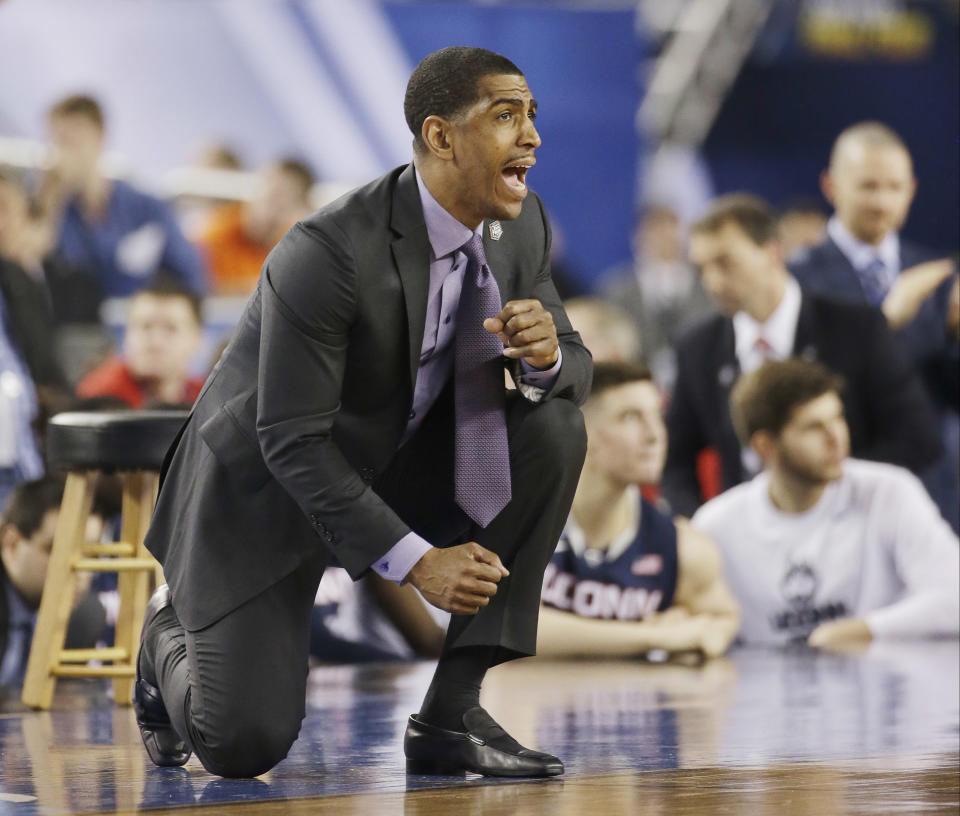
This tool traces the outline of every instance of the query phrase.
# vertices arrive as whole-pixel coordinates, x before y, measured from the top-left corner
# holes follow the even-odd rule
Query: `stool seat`
[[[125,471],[145,470],[159,471],[167,451],[190,414],[187,410],[119,410],[99,412],[65,412],[53,416],[48,424],[46,445],[49,464],[52,469],[76,470]]]

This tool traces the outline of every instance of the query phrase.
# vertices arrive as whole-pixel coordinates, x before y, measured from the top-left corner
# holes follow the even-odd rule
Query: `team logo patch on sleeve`
[[[663,561],[661,556],[657,554],[647,554],[633,561],[631,568],[632,574],[639,576],[651,576],[660,574],[663,569]]]

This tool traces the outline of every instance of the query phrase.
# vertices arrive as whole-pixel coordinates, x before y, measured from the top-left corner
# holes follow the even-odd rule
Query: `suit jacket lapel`
[[[731,389],[740,374],[739,363],[736,356],[735,339],[735,334],[732,320],[728,318],[721,318],[713,352],[714,356],[712,370],[716,372],[716,382],[718,390],[719,409],[721,416],[725,413]]]
[[[801,297],[801,302],[794,342],[793,355],[809,360],[815,360],[817,356],[813,323],[815,317],[813,312],[815,305],[805,293]]]
[[[502,234],[500,240],[493,240],[490,236],[490,220],[484,221],[483,236],[484,251],[492,273],[497,283],[501,298],[501,302],[505,304],[512,296],[508,288],[512,276],[509,256],[510,244],[510,230],[502,228]]]
[[[412,163],[400,173],[394,192],[391,219],[391,227],[397,235],[391,245],[394,260],[402,284],[407,318],[409,365],[411,391],[415,385],[424,331],[429,283],[430,248],[428,236],[418,189]]]
[[[836,278],[831,287],[836,295],[846,295],[865,300],[866,297],[860,277],[849,259],[829,235],[823,247],[827,258],[826,268],[829,268],[832,262],[836,271]]]

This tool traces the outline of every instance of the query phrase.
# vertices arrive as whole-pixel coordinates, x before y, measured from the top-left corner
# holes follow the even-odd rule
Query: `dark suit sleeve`
[[[939,426],[919,377],[880,313],[870,312],[865,323],[863,337],[854,339],[865,355],[864,403],[870,424],[870,437],[867,447],[858,454],[865,458],[897,464],[918,471],[936,459],[940,452]]]
[[[668,451],[661,486],[664,495],[669,502],[673,513],[691,517],[701,503],[701,493],[696,470],[697,456],[707,444],[695,406],[694,382],[695,374],[692,358],[696,355],[692,342],[685,342],[678,350],[678,370],[676,382],[667,413]]]
[[[335,443],[331,433],[340,407],[340,396],[356,302],[356,272],[349,241],[331,225],[327,235],[298,224],[269,256],[264,269],[257,416],[257,436],[267,467],[309,518],[316,531],[355,579],[411,530],[362,480]],[[375,375],[376,361],[371,361],[371,376]]]
[[[592,376],[592,356],[583,344],[579,334],[573,330],[551,277],[550,259],[551,233],[547,216],[539,198],[534,198],[538,204],[544,232],[543,260],[536,276],[534,290],[528,297],[536,298],[551,313],[556,327],[563,360],[555,383],[542,399],[565,398],[579,405],[583,405],[589,394]],[[520,379],[520,363],[516,361],[513,371],[515,381]]]

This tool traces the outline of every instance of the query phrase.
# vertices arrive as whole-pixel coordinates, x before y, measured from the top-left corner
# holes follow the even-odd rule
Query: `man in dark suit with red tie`
[[[719,454],[723,490],[751,477],[760,467],[739,444],[729,413],[729,394],[739,375],[759,367],[765,359],[795,356],[818,360],[842,375],[847,383],[843,398],[854,456],[895,463],[918,471],[936,457],[939,447],[932,410],[919,381],[882,318],[867,306],[845,303],[802,291],[786,268],[776,235],[776,216],[766,203],[754,196],[735,194],[719,198],[691,229],[690,260],[700,269],[702,284],[721,312],[693,328],[678,344],[678,375],[668,412],[669,449],[661,488],[675,512],[691,516],[703,500],[697,473],[698,454],[710,448]]]
[[[294,226],[269,256],[233,339],[209,379],[168,459],[147,545],[163,564],[170,590],[156,592],[146,615],[134,701],[146,749],[157,765],[183,764],[193,750],[207,769],[222,776],[255,776],[286,756],[304,715],[310,613],[320,576],[331,555],[356,579],[370,569],[390,580],[411,582],[431,603],[454,613],[436,672],[420,711],[408,721],[405,746],[409,772],[544,776],[563,773],[559,758],[521,747],[478,704],[484,671],[502,661],[535,653],[540,584],[570,507],[586,447],[580,405],[589,389],[591,358],[567,320],[550,278],[548,223],[542,204],[525,186],[540,138],[534,125],[536,104],[518,67],[483,48],[448,48],[424,58],[409,80],[404,111],[414,136],[414,161],[347,195]],[[518,387],[505,389],[505,366]]]

